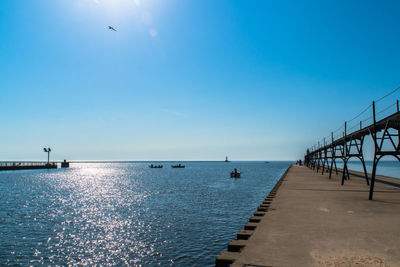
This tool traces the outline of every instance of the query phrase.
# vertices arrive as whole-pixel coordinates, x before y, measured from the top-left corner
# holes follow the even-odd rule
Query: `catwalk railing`
[[[323,174],[329,171],[329,179],[331,179],[333,168],[338,175],[336,160],[342,160],[343,164],[341,184],[344,185],[345,180],[350,179],[347,164],[350,158],[358,158],[362,164],[366,184],[370,186],[369,195],[369,200],[373,199],[376,171],[379,161],[385,156],[394,156],[400,163],[400,122],[399,99],[385,106],[376,111],[377,104],[381,104],[388,96],[392,95],[396,92],[400,92],[399,87],[376,101],[375,101],[356,116],[350,120],[345,122],[341,127],[331,133],[330,137],[326,137],[316,145],[308,149],[305,155],[304,161],[307,166]],[[365,163],[365,154],[363,149],[366,136],[371,136],[374,148],[373,163],[371,177],[368,174]]]

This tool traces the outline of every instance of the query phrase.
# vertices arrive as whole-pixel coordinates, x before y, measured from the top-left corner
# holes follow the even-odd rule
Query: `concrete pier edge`
[[[374,200],[368,200],[369,187],[363,178],[363,173],[352,171],[350,176],[358,178],[348,180],[342,185],[342,174],[334,175],[329,180],[329,173],[321,174],[303,166],[292,165],[279,180],[271,191],[242,230],[237,233],[237,237],[229,242],[227,251],[222,252],[216,257],[215,266],[291,266],[295,267],[322,266],[400,266],[400,227],[400,179],[378,175],[377,180]]]
[[[276,183],[267,196],[254,213],[254,216],[249,218],[249,222],[244,225],[244,230],[240,230],[237,234],[237,238],[230,241],[227,247],[228,251],[223,251],[216,257],[215,266],[218,267],[227,267],[231,265],[238,257],[241,251],[246,245],[247,240],[250,238],[257,225],[262,219],[266,212],[268,212],[268,208],[275,197],[278,190],[288,172],[293,165],[290,165],[286,170],[281,177]]]

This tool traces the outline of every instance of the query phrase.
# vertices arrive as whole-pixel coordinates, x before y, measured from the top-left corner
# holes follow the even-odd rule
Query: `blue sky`
[[[400,22],[398,18],[400,1],[250,1],[208,0],[198,1],[176,0],[34,0],[2,0],[0,5],[0,116],[2,124],[0,134],[0,160],[45,160],[46,156],[41,150],[43,146],[53,147],[55,159],[90,160],[220,160],[227,155],[234,160],[290,160],[300,158],[308,147],[355,115],[371,102],[400,85],[400,48]],[[106,29],[110,25],[116,28],[117,32]]]

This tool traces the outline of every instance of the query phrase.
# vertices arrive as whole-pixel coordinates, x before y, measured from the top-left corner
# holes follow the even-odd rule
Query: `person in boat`
[[[237,168],[234,168],[234,173],[235,175],[238,174]]]

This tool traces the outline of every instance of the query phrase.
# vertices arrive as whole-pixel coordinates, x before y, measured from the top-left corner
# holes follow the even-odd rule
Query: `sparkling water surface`
[[[183,162],[187,167],[183,169],[173,169],[169,166],[175,163],[163,163],[164,169],[150,169],[147,163],[71,163],[70,169],[13,171],[0,172],[0,265],[88,265],[173,266],[214,266],[215,256],[226,249],[228,243],[244,225],[290,164],[290,162],[194,162]],[[229,172],[235,167],[242,171],[242,179],[229,179]]]

